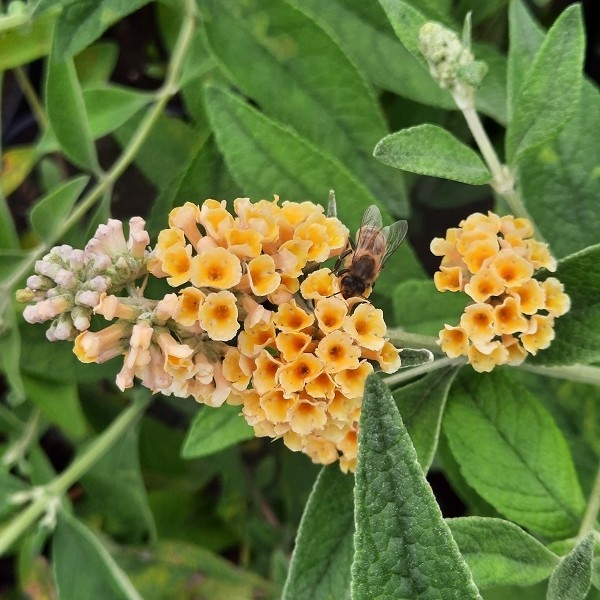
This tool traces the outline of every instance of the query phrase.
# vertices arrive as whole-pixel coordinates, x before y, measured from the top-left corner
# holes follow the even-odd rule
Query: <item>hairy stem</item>
[[[445,357],[410,369],[402,370],[394,374],[384,378],[384,382],[389,386],[393,386],[408,381],[417,377],[439,369],[454,366],[458,367],[465,364],[465,360],[461,358],[453,359]]]
[[[585,513],[577,536],[579,540],[595,528],[598,515],[600,508],[600,467],[599,465],[596,475],[593,487],[589,497]]]
[[[20,67],[16,67],[13,72],[18,83],[35,117],[41,131],[45,131],[48,127],[48,120],[42,104],[25,71]]]
[[[492,175],[491,187],[504,199],[515,216],[527,218],[533,224],[535,237],[540,240],[544,240],[516,190],[514,175],[507,165],[502,165],[477,113],[472,102],[465,103],[455,98],[458,106],[461,110],[476,143]]]
[[[34,524],[52,502],[58,499],[96,463],[133,425],[143,412],[151,399],[146,395],[140,395],[131,406],[121,413],[109,427],[90,444],[87,448],[68,468],[52,481],[41,488],[34,501],[3,528],[0,534],[0,555],[4,555],[12,545],[28,528]]]

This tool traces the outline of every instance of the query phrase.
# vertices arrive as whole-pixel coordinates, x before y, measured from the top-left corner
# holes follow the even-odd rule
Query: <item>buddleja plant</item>
[[[38,132],[24,146],[9,142],[2,156],[0,230],[2,365],[8,390],[0,411],[3,450],[0,477],[0,553],[13,562],[13,594],[68,598],[407,598],[592,598],[598,596],[597,519],[600,502],[598,403],[600,330],[597,233],[600,100],[595,86],[581,74],[585,42],[580,5],[572,5],[543,30],[520,0],[508,5],[508,56],[478,40],[480,32],[502,28],[503,2],[452,2],[318,0],[140,0],[43,0],[11,3],[0,20],[0,65],[7,81],[17,83]],[[143,61],[152,92],[114,83],[120,31],[142,31],[149,21],[160,36]],[[133,163],[151,185],[140,194],[123,189]],[[410,239],[394,253],[393,224],[408,219]],[[425,222],[424,213],[438,208],[452,215],[446,226]],[[109,135],[121,148],[115,159],[100,154]],[[365,272],[355,262],[364,254],[376,261]],[[39,86],[33,79],[38,58],[44,74]],[[19,205],[36,196],[27,212]]]

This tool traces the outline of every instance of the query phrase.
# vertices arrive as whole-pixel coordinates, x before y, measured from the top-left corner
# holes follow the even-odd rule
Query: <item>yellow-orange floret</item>
[[[557,266],[556,259],[551,254],[547,244],[533,239],[526,240],[527,252],[527,257],[535,269],[545,268],[550,271],[555,271]]]
[[[190,276],[191,282],[198,287],[205,287],[221,289],[228,289],[239,283],[242,276],[242,270],[239,258],[224,248],[218,247],[209,249],[195,256],[191,260],[192,262]]]
[[[305,443],[302,451],[305,453],[315,462],[326,465],[335,462],[339,456],[335,444],[322,438],[313,435],[305,438]]]
[[[219,341],[227,341],[232,339],[236,334],[239,328],[238,315],[238,310],[234,294],[229,291],[224,290],[219,292],[210,293],[206,297],[200,308],[199,315],[199,321],[200,325],[206,332],[211,339]]]
[[[554,317],[559,317],[565,314],[570,308],[570,298],[564,291],[564,286],[558,279],[551,277],[542,282],[541,286],[545,294],[545,298],[544,309],[548,311],[548,313]]]
[[[265,296],[275,291],[281,283],[281,275],[275,271],[275,264],[273,258],[268,255],[262,255],[252,259],[248,264],[248,273],[251,290],[257,296]]]
[[[495,237],[477,240],[468,245],[463,255],[463,258],[470,272],[474,274],[478,273],[486,259],[493,258],[499,252],[499,246],[497,238]]]
[[[533,315],[529,322],[529,330],[520,336],[520,340],[524,348],[530,353],[535,355],[538,350],[548,348],[555,335],[553,326],[554,324],[554,317],[547,315]]]
[[[187,201],[183,206],[177,207],[171,210],[168,221],[169,227],[178,229],[182,231],[191,244],[195,247],[202,237],[197,225],[200,215],[200,209],[197,205]]]
[[[307,383],[318,376],[322,372],[324,367],[322,361],[310,353],[302,353],[293,361],[282,366],[277,373],[277,378],[281,387],[287,395],[303,390]]]
[[[323,372],[307,383],[305,389],[306,393],[315,398],[321,398],[332,399],[335,394],[335,383],[330,375],[325,372]]]
[[[188,287],[183,289],[179,292],[178,305],[178,309],[176,318],[177,322],[187,327],[190,327],[198,321],[199,317],[200,308],[205,298],[205,294],[201,291],[194,287]]]
[[[243,354],[250,357],[254,357],[266,347],[274,342],[275,338],[275,328],[271,320],[264,322],[260,322],[255,325],[240,332],[238,339],[238,347]]]
[[[282,365],[282,363],[271,355],[267,350],[262,350],[256,358],[256,365],[253,374],[253,387],[259,394],[263,394],[275,389],[279,386],[277,374]]]
[[[522,363],[528,355],[548,347],[554,336],[554,318],[562,315],[570,309],[570,299],[564,292],[564,286],[554,277],[541,283],[533,278],[536,269],[556,270],[556,261],[551,255],[547,244],[531,239],[534,227],[527,219],[476,213],[461,223],[459,228],[449,230],[445,239],[437,238],[431,242],[431,251],[442,258],[440,269],[433,277],[438,291],[463,290],[474,301],[466,306],[458,327],[447,325],[440,331],[438,343],[451,358],[465,355],[476,371],[490,371],[495,365],[506,364],[516,365]]]
[[[280,305],[274,316],[274,323],[279,330],[286,332],[291,332],[300,331],[312,325],[315,319],[313,315],[308,313],[297,305],[296,300],[291,301]]]
[[[486,303],[478,303],[467,306],[460,320],[460,325],[472,341],[482,343],[488,342],[495,336],[495,318],[494,307]]]
[[[317,299],[328,298],[339,292],[338,278],[334,276],[329,268],[322,268],[309,274],[302,283],[300,287],[300,291],[303,298],[308,299]]]
[[[529,315],[534,314],[545,307],[546,303],[546,295],[543,287],[536,279],[531,279],[520,286],[512,288],[511,287],[510,294],[519,299],[520,308],[522,313]]]
[[[328,334],[319,342],[314,354],[321,360],[327,373],[336,373],[345,369],[353,369],[358,368],[361,355],[361,351],[360,347],[353,344],[353,340],[347,333],[338,330]]]
[[[121,354],[125,351],[125,344],[123,339],[128,333],[127,324],[118,322],[103,329],[97,332],[85,331],[81,333],[75,338],[73,352],[82,363],[102,363]]]
[[[463,270],[460,266],[446,267],[442,266],[434,275],[434,283],[439,292],[449,291],[453,292],[462,291],[464,285]]]
[[[464,290],[475,302],[484,302],[493,296],[497,296],[505,290],[505,283],[493,268],[488,266],[483,268],[476,274],[471,277],[470,281],[465,285]]]
[[[523,284],[531,278],[533,274],[533,265],[525,258],[520,256],[510,249],[501,249],[490,263],[490,267],[500,278],[507,288],[517,287]]]
[[[349,316],[344,319],[343,329],[361,346],[371,350],[380,350],[383,346],[385,342],[383,338],[386,333],[386,325],[383,316],[382,310],[374,308],[370,303],[365,302],[358,305],[354,312]]]
[[[439,338],[438,343],[443,351],[451,358],[456,358],[459,356],[467,354],[469,346],[469,340],[467,332],[461,327],[455,327],[445,324],[444,329],[439,332]]]
[[[292,431],[300,435],[306,436],[318,430],[323,429],[327,422],[327,416],[326,409],[323,403],[306,398],[298,401],[289,409],[287,417]]]
[[[280,353],[281,357],[287,362],[290,362],[297,358],[299,354],[303,353],[312,341],[312,337],[305,333],[293,331],[295,332],[282,332],[278,333],[275,340],[275,344]]]
[[[497,305],[494,309],[495,323],[495,334],[511,334],[524,332],[528,329],[529,323],[527,319],[522,313],[518,300],[510,296],[506,296],[502,304]]]
[[[198,222],[203,225],[206,231],[207,235],[216,240],[221,241],[225,241],[228,230],[232,228],[234,224],[234,217],[227,211],[226,204],[224,200],[220,202],[216,200],[209,199],[204,201],[200,209],[200,213],[198,218]]]
[[[170,286],[176,287],[188,282],[190,278],[192,265],[192,260],[191,256],[192,250],[191,246],[182,246],[175,244],[163,251],[160,256],[162,270],[168,275],[167,281]]]
[[[476,371],[481,372],[490,372],[497,365],[505,364],[508,359],[508,351],[500,341],[495,341],[488,345],[486,352],[482,352],[475,344],[470,346],[467,354],[469,362]]]
[[[289,397],[285,396],[282,390],[275,389],[261,394],[259,402],[262,409],[267,420],[274,424],[288,423],[288,413],[297,404],[297,395],[293,395]]]
[[[249,383],[252,375],[253,365],[248,357],[242,356],[237,348],[229,347],[223,359],[222,368],[222,373],[224,377],[231,385],[235,389],[239,391],[243,391],[247,389]]]
[[[318,299],[315,304],[315,314],[320,329],[326,334],[339,329],[343,326],[348,312],[348,305],[343,299],[336,297]]]
[[[260,233],[256,231],[248,229],[243,229],[234,228],[227,230],[226,235],[227,249],[241,259],[254,258],[260,255],[262,248],[262,237]]]
[[[373,367],[367,360],[360,363],[359,368],[343,370],[334,375],[334,380],[344,395],[350,398],[362,396],[363,391],[366,378],[373,371]]]

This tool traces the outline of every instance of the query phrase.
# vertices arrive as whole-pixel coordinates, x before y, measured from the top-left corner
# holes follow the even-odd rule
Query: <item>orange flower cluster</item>
[[[165,279],[174,290],[158,301],[144,297],[143,288],[127,285],[127,296],[117,296],[109,285],[95,286],[93,297],[87,293],[88,310],[113,323],[98,331],[89,330],[89,319],[75,339],[74,352],[82,362],[103,362],[120,355],[125,359],[115,382],[122,390],[133,386],[135,377],[154,392],[193,398],[214,408],[226,403],[237,405],[257,435],[283,439],[288,448],[308,454],[315,462],[327,464],[339,460],[343,471],[353,470],[356,461],[358,424],[365,379],[375,366],[388,374],[400,368],[400,354],[387,339],[383,313],[363,298],[344,299],[340,294],[338,277],[321,263],[340,254],[347,247],[349,231],[336,217],[327,216],[321,206],[308,202],[299,203],[262,200],[256,203],[240,197],[229,212],[225,201],[207,200],[200,206],[189,202],[169,214],[169,228],[161,231],[153,252],[142,251],[146,274]],[[116,248],[109,261],[100,262],[99,269],[124,262],[122,233],[117,225],[103,231],[102,247]],[[130,271],[139,279],[139,271]]]
[[[564,286],[553,276],[541,282],[533,278],[535,271],[542,268],[552,271],[556,271],[556,261],[551,255],[546,245],[531,238],[533,229],[528,219],[509,216],[501,217],[489,211],[488,215],[475,213],[460,223],[458,228],[449,229],[445,238],[435,238],[431,243],[431,250],[434,255],[443,257],[439,271],[434,274],[434,283],[439,291],[465,292],[473,300],[465,309],[458,326],[446,325],[440,333],[438,342],[449,357],[465,356],[476,371],[491,371],[496,365],[507,364],[516,365],[522,363],[527,356],[549,346],[554,337],[554,319],[566,313],[570,307],[570,299],[564,292]]]
[[[372,361],[376,362],[382,371],[390,373],[401,367],[398,350],[385,339],[386,328],[382,312],[360,298],[343,299],[339,294],[338,279],[327,267],[308,274],[300,286],[300,297],[280,304],[267,320],[246,328],[239,335],[238,346],[241,356],[252,362],[251,389],[242,393],[243,413],[258,436],[281,437],[290,449],[307,453],[315,463],[329,464],[339,459],[342,471],[354,470],[357,452],[358,423],[365,380],[373,370]]]

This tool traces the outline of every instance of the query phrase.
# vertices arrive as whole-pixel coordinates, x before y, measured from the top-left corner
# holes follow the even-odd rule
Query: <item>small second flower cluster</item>
[[[570,298],[564,292],[564,287],[554,276],[540,282],[533,276],[538,269],[556,271],[556,261],[549,252],[547,245],[531,238],[533,232],[531,224],[527,219],[510,216],[501,217],[489,211],[487,215],[475,213],[460,223],[458,228],[449,229],[445,238],[435,238],[431,244],[431,251],[442,258],[440,269],[433,277],[438,291],[465,292],[472,301],[466,307],[458,326],[446,325],[439,335],[439,344],[449,357],[467,356],[475,371],[491,371],[496,365],[507,364],[516,365],[522,363],[528,355],[548,347],[554,337],[554,320],[567,312],[570,307]]]

